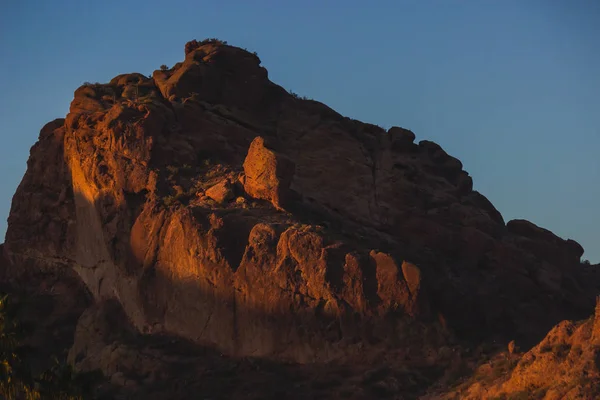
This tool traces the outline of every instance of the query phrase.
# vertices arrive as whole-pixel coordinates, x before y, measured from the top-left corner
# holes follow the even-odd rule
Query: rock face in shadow
[[[14,197],[4,251],[9,261],[6,279],[14,279],[29,270],[75,274],[95,304],[117,304],[136,333],[173,336],[216,349],[231,356],[257,356],[303,363],[344,359],[373,348],[406,346],[418,336],[438,345],[449,340],[475,341],[514,337],[531,344],[562,318],[588,315],[594,304],[593,284],[581,271],[579,260],[583,250],[575,241],[562,239],[524,220],[506,223],[491,203],[472,188],[472,181],[460,162],[431,141],[414,142],[415,134],[398,126],[387,130],[344,117],[317,101],[297,99],[270,81],[256,54],[215,42],[191,43],[186,46],[185,60],[166,71],[155,71],[151,79],[140,74],[119,75],[108,83],[78,87],[67,118],[46,124],[31,151],[27,172]],[[73,349],[91,349],[98,340],[84,333],[90,315],[83,314]]]

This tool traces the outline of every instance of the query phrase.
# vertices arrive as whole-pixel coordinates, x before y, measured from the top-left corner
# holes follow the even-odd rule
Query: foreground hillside
[[[466,399],[481,399],[485,398],[504,399],[600,399],[600,297],[598,297],[595,315],[587,320],[577,322],[563,321],[551,330],[545,338],[531,350],[523,354],[514,353],[512,345],[509,351],[486,360],[479,365],[468,379],[451,389],[443,388],[439,392],[423,398]]]
[[[431,141],[415,142],[414,132],[396,126],[388,130],[346,118],[319,102],[298,98],[270,81],[257,55],[215,40],[185,44],[185,61],[154,72],[152,79],[136,73],[117,76],[107,84],[87,84],[77,89],[68,116],[46,124],[31,152],[27,172],[14,196],[4,250],[3,279],[10,292],[27,293],[31,307],[20,316],[36,325],[28,340],[40,351],[39,363],[51,340],[58,341],[62,356],[80,372],[101,370],[118,398],[189,398],[196,395],[217,398],[347,398],[447,396],[466,385],[465,376],[481,370],[480,362],[500,355],[511,340],[526,351],[563,319],[584,319],[592,313],[600,279],[580,264],[581,246],[523,220],[505,221],[491,203],[472,188],[472,181],[460,162]],[[471,397],[485,398],[482,384],[468,387]],[[490,381],[496,386],[520,388],[519,384]],[[512,374],[525,374],[522,360]],[[515,352],[506,368],[514,367]]]

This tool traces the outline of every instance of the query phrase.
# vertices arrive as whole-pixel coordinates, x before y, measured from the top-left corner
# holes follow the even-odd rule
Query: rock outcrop
[[[582,274],[579,259],[583,250],[575,241],[562,239],[524,220],[505,223],[502,216],[483,195],[472,189],[472,179],[457,160],[432,141],[415,142],[415,133],[397,126],[387,130],[344,117],[317,101],[297,99],[270,81],[257,56],[220,42],[188,42],[184,61],[149,78],[139,74],[119,75],[106,84],[85,85],[76,90],[68,116],[45,125],[31,151],[27,172],[14,197],[4,249],[7,258],[6,279],[11,281],[32,271],[75,276],[95,307],[81,316],[71,360],[82,368],[101,356],[111,341],[97,338],[89,327],[100,303],[120,310],[136,334],[174,336],[198,345],[211,346],[230,356],[257,356],[304,363],[344,359],[375,348],[395,348],[419,341],[411,357],[425,357],[426,350],[450,341],[516,340],[532,344],[561,319],[587,316],[593,307],[595,283]],[[95,363],[110,375],[114,367]]]
[[[289,192],[295,169],[294,163],[286,157],[279,155],[265,147],[264,138],[258,137],[252,141],[243,165],[244,171],[243,182],[244,190],[249,196],[270,201],[274,207],[281,210],[283,206],[290,196]]]
[[[232,199],[234,195],[231,184],[228,180],[224,180],[206,190],[205,194],[210,198],[217,202],[217,203],[222,204]]]

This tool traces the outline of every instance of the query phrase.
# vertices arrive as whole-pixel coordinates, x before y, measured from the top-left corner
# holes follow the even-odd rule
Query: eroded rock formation
[[[184,61],[165,71],[155,71],[151,79],[137,73],[117,76],[107,84],[85,85],[76,90],[68,116],[45,125],[31,152],[28,169],[14,197],[4,251],[10,266],[4,269],[11,280],[31,270],[75,274],[93,303],[118,307],[137,334],[169,335],[211,347],[231,356],[258,356],[304,363],[335,360],[363,353],[366,348],[405,346],[417,337],[439,345],[450,340],[518,339],[524,343],[536,341],[560,319],[586,316],[593,307],[595,285],[580,272],[581,246],[525,221],[505,221],[492,204],[472,187],[472,181],[460,162],[431,141],[415,142],[415,133],[395,126],[388,131],[344,117],[317,101],[297,99],[269,80],[257,56],[225,44],[189,42]],[[82,315],[71,359],[82,368],[100,365],[109,375],[112,370],[97,361],[103,341],[87,334],[93,310]],[[414,353],[427,352],[424,344]]]

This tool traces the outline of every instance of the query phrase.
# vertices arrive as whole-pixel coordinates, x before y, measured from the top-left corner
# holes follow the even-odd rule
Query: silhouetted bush
[[[288,91],[290,95],[296,99],[305,100],[311,100],[313,99],[306,97],[308,96],[301,96],[296,93],[290,89],[289,91]]]
[[[168,165],[166,168],[168,172],[172,175],[176,175],[179,171],[179,168],[175,166],[171,165]]]
[[[160,66],[160,70],[163,71],[165,71],[169,69],[167,65],[164,64]]]
[[[22,356],[27,348],[22,345],[22,330],[18,323],[7,311],[7,296],[0,296],[0,398],[8,400],[76,400],[91,399],[93,388],[99,381],[101,374],[97,373],[87,374],[76,374],[70,365],[61,364],[55,357],[54,365],[39,376],[33,376],[31,368]]]
[[[214,44],[227,45],[227,41],[221,40],[217,38],[206,38],[199,43],[200,45],[209,44]]]
[[[206,44],[212,44],[227,45],[227,42],[216,38],[208,38],[201,41],[193,40],[186,43],[185,48],[185,53],[186,55],[195,50],[199,47]]]

